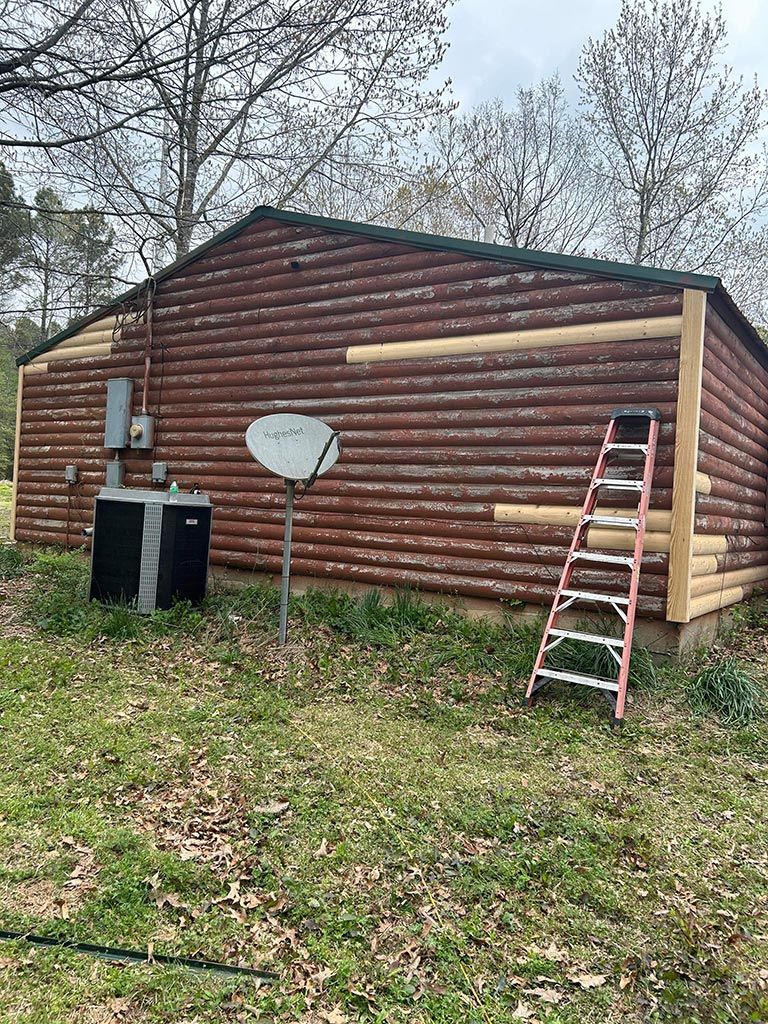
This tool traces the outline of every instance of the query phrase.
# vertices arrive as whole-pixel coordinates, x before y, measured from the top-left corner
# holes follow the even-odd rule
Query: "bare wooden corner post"
[[[683,295],[675,442],[667,605],[667,621],[686,623],[691,619],[691,588],[695,519],[697,471],[701,401],[704,330],[707,296],[705,291],[685,289]]]
[[[24,375],[24,365],[18,367],[18,378],[16,402],[16,420],[14,450],[13,477],[9,529],[9,539],[15,542],[19,475],[20,448],[21,434],[22,406],[22,398]]]

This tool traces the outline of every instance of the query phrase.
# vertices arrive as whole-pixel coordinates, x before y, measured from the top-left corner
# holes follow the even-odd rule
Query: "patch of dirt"
[[[43,878],[32,878],[12,884],[0,894],[0,908],[5,911],[20,912],[38,917],[51,917],[54,911],[56,900],[60,893],[60,888],[52,880]]]
[[[130,997],[113,997],[102,1003],[94,1004],[80,1004],[68,1017],[69,1024],[140,1024],[148,1019],[145,1013],[138,1008]]]
[[[34,877],[9,885],[0,895],[0,909],[28,914],[38,918],[67,920],[79,909],[95,886],[99,867],[90,848],[78,845],[68,836],[61,841],[63,849],[75,855],[76,859],[68,878],[61,884],[44,877]]]

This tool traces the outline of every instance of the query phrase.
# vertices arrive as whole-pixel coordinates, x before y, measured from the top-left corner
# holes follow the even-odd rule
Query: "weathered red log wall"
[[[256,417],[285,409],[321,417],[343,433],[342,461],[297,502],[294,571],[306,575],[475,596],[549,602],[572,534],[568,528],[493,523],[495,503],[581,505],[611,409],[618,405],[656,405],[663,417],[652,508],[670,508],[679,338],[568,346],[392,362],[346,364],[346,348],[353,345],[680,314],[680,290],[496,262],[264,220],[158,284],[149,408],[158,417],[154,452],[126,454],[127,486],[150,487],[150,462],[165,461],[182,489],[199,484],[215,505],[212,559],[215,564],[271,573],[279,571],[283,485],[253,462],[243,444],[244,429]],[[49,362],[47,371],[27,376],[23,397],[17,529],[20,540],[79,544],[81,527],[90,521],[93,496],[104,481],[103,429],[107,378],[126,375],[136,379],[135,411],[140,407],[144,324],[126,325],[111,355]],[[705,472],[719,471],[714,493],[700,509],[706,517],[730,516],[747,507],[749,524],[762,522],[766,417],[722,409],[717,393],[707,393]],[[641,612],[664,615],[668,555],[648,553],[641,582]],[[619,589],[621,575],[587,571],[582,580],[600,589]],[[81,483],[71,490],[63,480],[66,463],[77,464]],[[738,471],[729,465],[732,444],[744,459]],[[744,506],[739,495],[744,479],[750,488]]]
[[[768,530],[766,526],[766,502],[768,483],[768,372],[765,354],[736,334],[711,307],[707,314],[704,341],[701,426],[699,440],[699,470],[711,478],[711,494],[697,496],[697,532],[726,535],[726,550],[717,556],[718,576],[712,585],[724,590],[735,583],[743,588],[745,597],[768,584]],[[734,578],[732,573],[752,569],[752,579]]]

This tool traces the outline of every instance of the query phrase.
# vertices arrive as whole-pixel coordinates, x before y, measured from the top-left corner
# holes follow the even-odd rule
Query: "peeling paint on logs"
[[[603,281],[534,290],[520,290],[508,285],[503,291],[501,285],[483,288],[477,283],[464,283],[463,289],[467,294],[451,298],[460,289],[450,285],[416,286],[360,295],[342,295],[315,302],[277,304],[263,301],[259,295],[256,309],[253,295],[211,300],[175,307],[158,307],[156,316],[157,330],[166,332],[179,324],[209,324],[211,319],[231,324],[277,325],[286,322],[294,323],[310,317],[321,323],[323,318],[332,317],[336,328],[364,326],[371,324],[401,324],[420,312],[428,301],[433,320],[465,315],[503,314],[542,308],[576,307],[580,304],[634,299],[648,294],[648,287]]]
[[[394,370],[391,364],[347,364],[344,349],[339,349],[334,363],[332,352],[322,352],[323,363],[308,365],[307,360],[318,353],[302,351],[270,355],[268,366],[255,365],[251,354],[227,355],[227,346],[218,345],[208,358],[199,358],[199,347],[186,351],[182,367],[176,372],[172,364],[164,365],[164,380],[173,381],[178,375],[195,374],[202,375],[190,382],[190,388],[206,387],[209,374],[233,374],[237,383],[247,381],[254,384],[329,381],[374,381],[380,378],[411,379],[415,385],[422,379],[439,379],[463,373],[478,373],[490,376],[496,371],[502,371],[505,378],[526,385],[545,385],[558,374],[582,372],[589,381],[589,367],[607,364],[622,373],[622,368],[631,368],[639,360],[659,361],[659,377],[653,365],[649,365],[646,380],[677,380],[677,353],[680,339],[650,339],[627,344],[617,354],[615,344],[598,344],[571,348],[563,347],[464,355],[442,359],[436,364],[434,360],[409,360]],[[133,361],[125,365],[114,356],[109,366],[94,366],[82,360],[62,373],[52,369],[46,376],[41,394],[50,394],[50,386],[104,381],[119,367],[128,376],[142,373],[133,356],[126,354]],[[670,374],[666,361],[674,363],[674,372]],[[539,373],[545,374],[540,381],[536,378]],[[170,350],[171,342],[163,345]],[[36,387],[33,380],[28,387]]]
[[[267,287],[257,295],[260,309],[317,302],[332,298],[354,298],[379,295],[389,295],[394,305],[399,293],[408,291],[415,297],[448,299],[511,292],[523,292],[543,288],[587,283],[592,280],[581,274],[564,275],[560,272],[541,270],[504,270],[490,276],[488,262],[463,260],[455,256],[445,262],[431,266],[423,254],[409,255],[380,260],[356,262],[354,277],[339,281],[337,267],[302,272],[301,283],[297,288],[296,274],[274,276],[267,280]],[[190,314],[218,312],[216,304],[253,296],[253,280],[251,276],[234,273],[226,277],[221,274],[216,284],[183,290],[164,287],[158,297],[158,304],[167,313],[188,309]],[[203,303],[214,303],[206,308]]]
[[[669,508],[679,338],[503,353],[474,354],[402,364],[351,366],[344,361],[347,345],[680,314],[680,293],[575,274],[534,269],[265,223],[162,282],[157,294],[157,329],[149,407],[159,414],[157,448],[150,454],[125,453],[128,486],[147,486],[151,459],[166,460],[180,484],[208,487],[214,504],[213,562],[278,572],[283,500],[282,485],[247,460],[241,437],[247,423],[261,413],[291,408],[321,415],[344,430],[345,451],[339,466],[298,503],[296,513],[296,573],[481,596],[549,601],[572,534],[568,529],[493,523],[496,501],[580,504],[611,408],[629,401],[661,405],[664,414],[653,502],[656,508]],[[18,520],[21,539],[61,541],[66,530],[67,485],[63,481],[63,465],[77,464],[81,473],[75,515],[88,519],[109,453],[102,448],[106,379],[117,375],[140,379],[144,326],[127,327],[113,355],[61,360],[25,384]],[[644,614],[663,615],[667,555],[649,552],[644,561],[641,607]],[[620,587],[620,574],[594,572],[586,577],[606,589]],[[712,499],[728,502],[732,491],[714,481]],[[730,506],[713,504],[705,522]],[[299,259],[301,272],[289,270],[289,260]]]
[[[305,400],[317,397],[338,402],[358,398],[378,400],[383,396],[407,396],[412,406],[434,404],[448,396],[454,401],[472,402],[478,399],[502,401],[518,399],[518,404],[534,398],[537,390],[544,393],[548,390],[561,399],[566,389],[576,401],[582,396],[577,388],[609,386],[616,391],[629,383],[648,380],[658,381],[657,387],[670,386],[669,396],[674,398],[676,390],[675,361],[644,361],[594,366],[574,367],[565,382],[562,367],[537,370],[510,370],[501,375],[497,372],[473,373],[418,377],[401,377],[367,380],[327,380],[325,374],[304,382],[298,374],[284,382],[277,382],[266,372],[237,372],[164,375],[163,392],[165,398],[179,400],[168,392],[178,390],[188,394],[202,387],[214,402],[224,395],[232,402],[246,402],[256,405],[268,402]],[[100,380],[91,380],[62,390],[62,385],[57,385],[61,398],[78,396],[78,404],[103,403],[105,384]],[[30,389],[26,400],[28,410],[50,409],[50,385]],[[160,396],[158,388],[151,388],[150,399],[156,404]]]
[[[297,350],[301,348],[320,348],[454,336],[509,330],[525,330],[545,327],[587,324],[680,314],[680,303],[675,296],[661,299],[637,299],[620,301],[590,302],[545,309],[532,309],[502,314],[490,313],[483,315],[447,317],[430,310],[430,305],[417,307],[410,312],[400,309],[394,321],[377,313],[368,315],[358,314],[333,318],[333,330],[323,330],[315,319],[297,319],[279,324],[263,324],[257,313],[230,315],[222,327],[223,318],[216,317],[213,325],[210,318],[202,317],[185,322],[185,331],[175,327],[168,331],[185,346],[195,342],[206,347],[213,342],[250,341],[253,354]],[[125,327],[122,338],[129,341],[134,333],[136,352],[141,348],[142,331]],[[168,345],[168,359],[174,358],[175,349]]]
[[[722,392],[722,388],[718,389],[717,382],[712,380],[711,375],[707,375],[709,379],[707,385],[702,388],[702,408],[716,418],[723,426],[768,451],[768,432],[737,411],[734,405],[728,406],[717,394]]]

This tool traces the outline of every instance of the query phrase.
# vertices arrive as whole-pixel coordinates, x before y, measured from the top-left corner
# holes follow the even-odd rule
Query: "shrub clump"
[[[746,725],[762,716],[765,694],[763,688],[750,671],[737,658],[727,657],[702,669],[688,681],[687,696],[690,706],[698,713],[716,713],[724,723],[731,725]]]
[[[25,569],[25,559],[21,551],[16,547],[12,545],[2,545],[0,548],[0,579],[16,578],[22,575]]]

